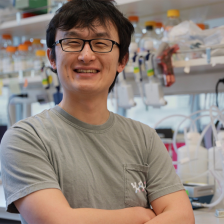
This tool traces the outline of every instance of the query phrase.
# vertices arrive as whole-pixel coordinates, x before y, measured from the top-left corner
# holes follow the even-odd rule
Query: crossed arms
[[[30,194],[14,202],[15,205],[22,216],[30,224],[106,224],[195,224],[194,216],[190,202],[185,191],[183,190],[163,196],[151,202],[154,212],[150,209],[146,209],[141,207],[134,207],[117,210],[106,210],[86,208],[72,209],[69,205],[66,199],[60,190],[56,189],[44,189]]]

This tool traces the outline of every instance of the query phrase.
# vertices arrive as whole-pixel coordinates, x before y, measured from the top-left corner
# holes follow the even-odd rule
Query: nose
[[[94,60],[95,60],[95,55],[93,51],[92,51],[88,42],[86,42],[82,51],[80,52],[79,53],[78,60],[79,60],[85,63],[88,63]]]

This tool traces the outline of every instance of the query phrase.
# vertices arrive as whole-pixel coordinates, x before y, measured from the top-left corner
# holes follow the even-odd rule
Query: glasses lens
[[[67,52],[72,51],[70,52],[75,51],[80,51],[82,49],[83,41],[78,39],[64,39],[62,42],[62,47],[64,51],[69,51]]]
[[[102,53],[111,51],[112,47],[112,42],[110,40],[98,39],[96,40],[92,40],[91,43],[93,51],[102,52]]]

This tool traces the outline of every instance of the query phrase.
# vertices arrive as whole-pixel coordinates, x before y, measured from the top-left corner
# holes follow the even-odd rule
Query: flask
[[[177,25],[181,22],[180,15],[180,14],[179,10],[175,9],[170,9],[172,10],[168,10],[167,13],[167,20],[164,25],[164,37],[167,37],[168,35],[168,34],[173,27]]]
[[[151,42],[153,42],[153,46],[154,50],[158,49],[160,44],[160,42],[158,38],[158,36],[155,32],[155,28],[156,24],[154,21],[149,21],[145,22],[146,33],[143,35],[140,41],[140,51],[143,52],[147,51],[146,46],[148,43],[149,41],[151,45]]]
[[[16,71],[20,71],[20,70],[24,71],[27,70],[28,66],[27,67],[28,62],[27,64],[28,58],[28,45],[22,44],[19,45],[14,57],[14,70]]]
[[[207,159],[208,153],[207,149],[201,146],[199,146],[198,151],[196,154],[197,146],[197,145],[200,139],[200,135],[199,133],[189,132],[186,136],[186,145],[179,148],[177,154],[178,158],[178,162],[185,161],[187,157],[188,158],[193,161],[187,162],[182,164],[178,163],[177,169],[177,173],[181,179],[185,182],[202,183],[207,184],[207,176],[198,177],[197,179],[191,179],[207,171],[208,168],[207,163]],[[191,159],[195,159],[195,155],[197,155],[197,160],[193,160]]]
[[[128,18],[129,20],[132,24],[134,28],[134,33],[132,37],[132,42],[134,42],[138,44],[142,36],[143,35],[142,30],[140,27],[138,23],[139,21],[139,17],[137,16],[129,16]]]
[[[12,46],[8,46],[7,45],[6,50],[3,60],[3,72],[6,73],[13,72],[14,70],[14,56],[17,49],[16,47]]]

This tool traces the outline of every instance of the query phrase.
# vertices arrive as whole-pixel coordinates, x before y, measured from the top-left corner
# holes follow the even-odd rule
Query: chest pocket
[[[137,206],[144,207],[149,207],[147,196],[146,184],[147,182],[147,175],[149,167],[150,166],[146,166],[137,164],[126,164],[124,165],[125,185],[125,203],[126,207],[133,207]]]

